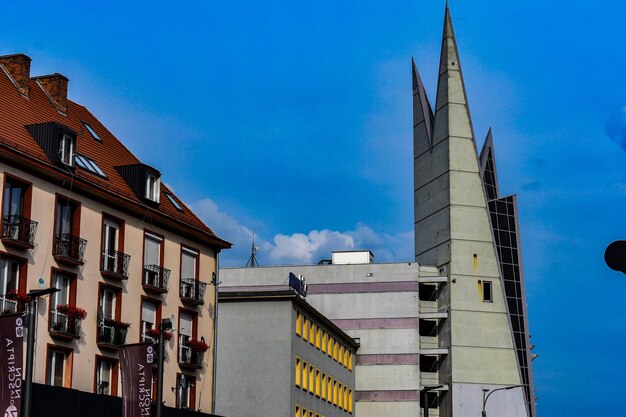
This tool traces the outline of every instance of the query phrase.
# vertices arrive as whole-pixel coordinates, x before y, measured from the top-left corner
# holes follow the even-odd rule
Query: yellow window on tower
[[[333,344],[333,337],[329,335],[328,337],[328,341],[327,352],[328,356],[332,358]]]
[[[307,317],[305,316],[304,315],[303,322],[304,322],[303,327],[303,338],[306,340],[308,340],[309,327],[309,321]]]
[[[338,388],[338,406],[339,408],[343,408],[343,386],[340,382]]]
[[[335,405],[335,407],[338,403],[338,381],[335,380],[333,383],[333,405]]]
[[[321,373],[319,369],[316,369],[315,388],[315,395],[319,397],[321,393]]]
[[[348,348],[346,347],[344,349],[343,364],[347,369],[348,367],[348,363],[349,355]]]
[[[302,332],[302,316],[300,312],[298,310],[296,313],[296,334],[299,336],[301,336]]]
[[[325,373],[322,373],[321,376],[321,388],[320,397],[323,399],[327,398],[326,397],[327,382]]]
[[[320,417],[320,414],[319,413],[315,413],[315,417]]]
[[[296,404],[295,407],[295,417],[301,417],[301,412],[300,408],[298,404]]]
[[[348,401],[348,409],[349,413],[352,413],[353,411],[353,393],[352,389],[349,390]]]
[[[308,417],[308,414],[306,409],[304,408],[303,407],[301,411],[302,417]]]
[[[341,364],[343,364],[343,360],[344,348],[342,344],[341,343],[339,347],[338,362]]]
[[[343,393],[344,398],[344,402],[343,409],[346,411],[348,411],[348,391],[347,387],[344,386]]]
[[[321,348],[322,352],[326,353],[327,339],[327,334],[324,329],[323,331],[322,329],[322,343]]]
[[[309,365],[309,392],[314,393],[315,389],[315,374],[314,367],[311,365]]]
[[[353,368],[353,353],[351,352],[349,353],[348,362],[348,368],[351,372]]]
[[[338,361],[339,349],[339,343],[335,338],[334,342],[333,355],[333,359],[336,361]]]
[[[299,387],[301,387],[301,375],[302,371],[301,366],[301,362],[300,358],[296,357],[296,361],[295,380],[295,385]]]
[[[321,348],[321,333],[322,331],[318,325],[316,332],[316,348],[319,349]]]
[[[314,417],[314,411],[310,410],[309,409],[308,416],[310,417]]]
[[[306,362],[302,362],[303,371],[302,376],[302,388],[306,390],[307,388],[308,390],[308,364],[307,366]]]
[[[309,335],[309,341],[311,345],[314,345],[315,343],[315,329],[317,326],[311,322],[310,326],[309,327],[310,332]]]

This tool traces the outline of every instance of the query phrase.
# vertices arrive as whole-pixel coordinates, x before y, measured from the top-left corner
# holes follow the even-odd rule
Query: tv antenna
[[[252,268],[260,266],[256,257],[256,255],[259,250],[259,249],[255,244],[255,235],[253,231],[251,250],[251,254],[245,266],[245,268]]]

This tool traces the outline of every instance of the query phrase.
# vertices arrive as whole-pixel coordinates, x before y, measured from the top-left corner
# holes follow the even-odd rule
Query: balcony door
[[[8,179],[5,183],[4,195],[3,210],[3,217],[10,216],[22,216],[24,204],[24,189],[22,185],[15,183]]]
[[[188,345],[189,340],[193,338],[193,316],[187,313],[181,312],[179,318],[179,340],[180,358],[179,362],[184,363],[188,363],[192,361],[191,354],[192,354],[191,349]]]
[[[56,234],[57,236],[66,235],[72,235],[72,225],[73,211],[74,209],[72,204],[68,202],[59,200],[57,203],[57,209],[55,225]]]
[[[142,341],[152,341],[152,339],[146,336],[146,332],[151,329],[155,328],[157,317],[157,305],[151,302],[145,301],[142,303],[141,320],[141,327]]]

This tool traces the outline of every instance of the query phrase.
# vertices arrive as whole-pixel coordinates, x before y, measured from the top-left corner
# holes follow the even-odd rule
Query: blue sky
[[[47,3],[7,1],[0,6],[0,54],[23,52],[33,57],[32,74],[60,72],[70,78],[69,97],[86,106],[144,161],[159,168],[168,184],[224,238],[236,244],[222,259],[225,265],[244,265],[249,254],[250,231],[256,231],[262,265],[314,262],[329,256],[331,249],[372,248],[378,261],[410,261],[413,223],[410,59],[414,57],[433,102],[444,9],[444,1],[284,1],[248,2],[232,0],[205,2],[56,2],[52,9]],[[492,126],[502,193],[518,193],[532,339],[540,356],[534,363],[539,416],[623,415],[626,405],[624,393],[626,338],[626,276],[609,270],[603,263],[603,250],[610,241],[626,238],[626,75],[625,3],[619,1],[465,2],[452,0],[451,5],[478,146]]]

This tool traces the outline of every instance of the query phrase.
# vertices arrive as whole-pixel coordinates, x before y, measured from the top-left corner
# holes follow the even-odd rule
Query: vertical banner
[[[125,345],[119,348],[120,360],[120,367],[122,382],[122,417],[137,417],[150,416],[152,392],[152,369],[155,356],[154,347],[152,343],[141,343],[137,344]]]
[[[0,316],[0,413],[7,417],[17,417],[21,416],[21,401],[23,370],[23,332],[24,326],[22,314],[15,314]]]

